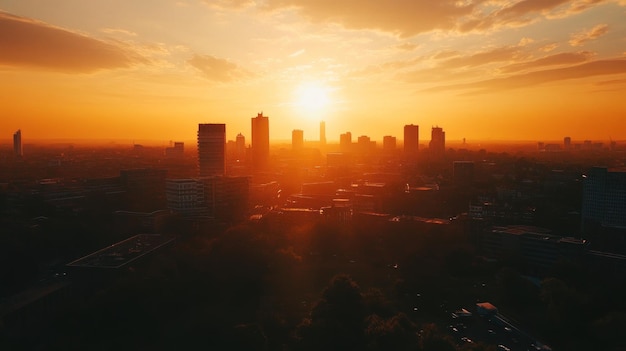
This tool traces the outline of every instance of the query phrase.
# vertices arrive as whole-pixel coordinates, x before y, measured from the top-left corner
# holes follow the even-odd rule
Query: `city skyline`
[[[87,5],[75,0],[63,0],[53,3],[31,1],[10,1],[0,6],[0,50],[0,92],[4,99],[0,128],[3,140],[18,128],[28,132],[29,140],[53,139],[134,140],[191,140],[198,123],[228,123],[227,140],[234,140],[237,133],[251,135],[247,116],[261,110],[273,116],[272,140],[289,140],[293,129],[302,129],[306,135],[318,135],[319,121],[325,121],[328,141],[333,142],[346,131],[380,140],[387,135],[401,136],[401,125],[444,126],[450,140],[559,140],[568,135],[574,140],[624,140],[626,72],[625,24],[626,1],[442,1],[436,6],[427,1],[397,1],[392,5],[375,1],[331,3],[307,1],[195,1],[111,2]]]

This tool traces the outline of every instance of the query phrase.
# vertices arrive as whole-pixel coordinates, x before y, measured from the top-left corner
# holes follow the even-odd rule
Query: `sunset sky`
[[[1,0],[0,9],[0,142],[7,142],[18,128],[26,139],[193,140],[199,123],[226,123],[228,140],[242,132],[250,142],[250,118],[261,112],[270,117],[271,139],[290,139],[292,129],[303,129],[305,140],[317,140],[319,121],[325,120],[330,142],[346,131],[380,141],[385,134],[402,138],[403,124],[420,124],[420,140],[430,140],[430,126],[443,126],[449,140],[558,140],[570,135],[573,140],[626,140],[626,0],[278,0],[123,0],[92,1],[78,0]]]

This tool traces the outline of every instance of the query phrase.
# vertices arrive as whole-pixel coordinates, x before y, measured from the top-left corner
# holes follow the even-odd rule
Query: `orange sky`
[[[14,130],[21,129],[25,139],[60,139],[193,140],[199,123],[226,123],[228,140],[240,132],[250,139],[250,118],[262,111],[270,117],[271,139],[290,139],[292,129],[302,129],[306,140],[317,140],[319,120],[326,120],[327,138],[332,141],[345,131],[379,140],[386,134],[402,138],[403,124],[419,124],[421,140],[428,140],[431,125],[443,126],[449,140],[467,139],[516,140],[558,140],[567,135],[576,140],[626,140],[626,0],[401,0],[389,1],[367,0],[192,0],[85,1],[81,0],[6,0],[0,6],[0,142],[9,142]]]

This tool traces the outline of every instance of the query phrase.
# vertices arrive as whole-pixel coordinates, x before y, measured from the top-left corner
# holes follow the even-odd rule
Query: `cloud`
[[[420,46],[414,43],[406,42],[405,43],[399,44],[394,47],[398,49],[400,50],[409,51],[411,51],[416,49]]]
[[[134,32],[119,28],[104,28],[100,30],[100,31],[107,34],[122,34],[122,35],[134,37],[138,35]]]
[[[551,82],[583,78],[597,76],[618,74],[622,74],[626,73],[626,59],[614,59],[610,60],[599,60],[563,68],[550,69],[514,75],[507,77],[484,80],[472,83],[451,85],[435,87],[423,90],[433,92],[455,90],[465,90],[474,93],[483,93],[491,91],[497,91],[520,88]]]
[[[537,21],[543,18],[563,18],[586,10],[592,7],[612,0],[435,0],[340,0],[202,0],[213,8],[238,10],[252,8],[268,11],[293,10],[314,22],[339,24],[348,29],[369,30],[377,30],[398,35],[402,37],[410,37],[418,34],[437,30],[463,32],[477,31],[482,32],[505,26],[523,26]]]
[[[586,42],[597,38],[608,33],[609,28],[607,24],[599,24],[594,27],[590,30],[584,30],[580,32],[573,34],[568,42],[572,46],[581,46]]]
[[[595,54],[587,51],[582,51],[580,52],[575,52],[554,54],[531,61],[513,64],[502,67],[501,71],[509,73],[514,72],[556,65],[570,65],[587,61]]]
[[[557,43],[552,43],[541,46],[537,49],[544,52],[549,52],[554,50],[555,49],[559,46]]]
[[[195,55],[187,62],[191,65],[203,73],[204,76],[208,79],[221,82],[227,82],[234,81],[251,76],[251,74],[237,65],[225,59],[217,58],[210,55]]]
[[[500,62],[512,60],[520,56],[522,54],[518,46],[506,46],[504,47],[500,47],[485,51],[480,52],[470,55],[451,58],[441,62],[439,66],[445,69],[467,67],[474,67],[489,64],[495,62]]]
[[[457,19],[470,14],[477,7],[472,2],[466,3],[455,0],[396,0],[390,1],[368,0],[267,0],[265,7],[271,10],[286,8],[294,8],[302,14],[315,22],[331,22],[338,23],[349,29],[376,29],[388,32],[396,33],[402,36],[409,36],[437,29],[448,30],[455,27]]]
[[[103,69],[127,68],[140,63],[145,63],[149,61],[131,49],[73,32],[31,19],[0,12],[0,65],[22,67],[31,67],[71,73],[88,73]]]

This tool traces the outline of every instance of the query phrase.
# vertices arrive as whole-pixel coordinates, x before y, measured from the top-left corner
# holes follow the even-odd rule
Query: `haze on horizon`
[[[304,129],[305,140],[317,140],[320,119],[326,121],[326,136],[331,142],[347,131],[381,141],[383,134],[401,137],[403,124],[420,124],[420,139],[429,140],[430,126],[443,126],[449,140],[558,140],[567,135],[574,140],[626,140],[626,15],[625,0],[440,0],[355,1],[295,0],[178,0],[84,2],[79,0],[9,0],[0,5],[0,122],[1,142],[7,141],[15,130],[22,129],[27,139],[193,140],[199,123],[226,123],[228,140],[241,132],[250,140],[250,118],[261,112],[270,117],[270,138],[288,141],[293,129]]]

